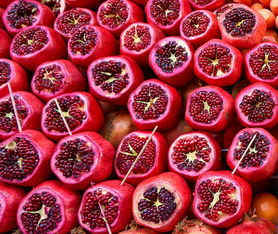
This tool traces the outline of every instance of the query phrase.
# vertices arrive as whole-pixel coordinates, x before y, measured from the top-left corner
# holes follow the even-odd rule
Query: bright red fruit
[[[10,56],[10,47],[12,40],[8,34],[4,30],[0,28],[0,45],[1,43],[0,50],[0,58],[9,58]]]
[[[198,10],[203,9],[212,11],[224,5],[225,4],[225,0],[188,0],[193,8]]]

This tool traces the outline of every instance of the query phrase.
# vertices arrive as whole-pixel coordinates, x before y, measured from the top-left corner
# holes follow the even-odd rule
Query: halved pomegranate
[[[10,47],[12,40],[8,34],[4,30],[0,28],[0,44],[1,42],[0,51],[0,58],[9,58],[10,56]]]
[[[66,0],[40,0],[41,3],[49,7],[52,11],[56,17],[60,14],[64,12],[68,7],[66,3]]]
[[[169,37],[166,37],[159,41],[152,49],[149,56],[149,64],[156,76],[163,81],[173,86],[178,87],[184,86],[186,84],[192,79],[193,75],[193,58],[194,50],[191,44],[181,37],[173,36]]]
[[[87,68],[93,60],[106,56],[114,55],[117,49],[116,44],[116,40],[114,36],[107,30],[103,28],[98,26],[84,25],[74,32],[68,42],[68,53],[70,58],[74,64]]]
[[[275,173],[278,168],[278,141],[267,131],[261,128],[245,128],[238,132],[234,138],[227,155],[227,162],[232,171],[235,168],[254,136],[256,140],[254,140],[246,154],[237,168],[236,173],[247,180],[254,182],[263,180],[270,177]]]
[[[183,18],[180,25],[180,35],[188,41],[192,43],[194,47],[198,47],[206,42],[211,39],[218,38],[220,37],[220,33],[218,23],[217,17],[211,12],[206,10],[199,10],[190,13]]]
[[[91,94],[84,92],[74,92],[60,95],[61,96],[56,97],[62,112],[60,113],[56,104],[53,99],[49,100],[44,107],[42,112],[41,127],[44,133],[51,139],[56,141],[61,139],[69,134],[66,127],[61,114],[63,115],[72,133],[87,131],[98,131],[102,127],[104,120],[103,112],[99,104],[96,100]]]
[[[89,9],[93,8],[97,8],[100,4],[100,3],[104,1],[105,0],[66,0],[66,2],[71,8],[75,8],[79,7],[84,8],[89,8]]]
[[[54,22],[55,17],[53,12],[46,6],[37,1],[33,0],[16,0],[8,5],[3,14],[2,18],[6,29],[10,35],[15,35],[26,27],[31,26],[35,26],[42,25],[52,27]]]
[[[249,81],[253,83],[258,82],[263,82],[276,87],[278,86],[278,43],[267,42],[263,42],[256,46],[246,53],[244,60],[245,64],[246,77]]]
[[[259,82],[259,83],[252,84],[240,91],[236,97],[235,102],[235,108],[238,118],[242,125],[249,127],[258,127],[271,128],[275,126],[278,122],[278,91],[274,88],[267,84]]]
[[[117,36],[119,36],[123,30],[129,26],[129,25],[134,23],[137,22],[143,22],[144,18],[143,12],[141,8],[129,0],[107,0],[101,4],[98,9],[97,14],[97,19],[100,26],[110,31]]]
[[[158,133],[154,133],[154,134],[146,148],[139,158],[126,180],[129,183],[133,185],[137,185],[145,179],[163,172],[166,168],[166,164],[167,156],[168,145],[165,139],[162,135]],[[121,179],[125,178],[128,172],[145,144],[151,133],[146,131],[133,131],[126,136],[121,142],[118,148],[115,158],[114,165],[117,176]]]
[[[88,231],[92,233],[108,233],[106,224],[108,225],[113,233],[117,233],[125,228],[126,225],[131,221],[132,215],[132,197],[134,190],[132,186],[126,183],[123,185],[121,185],[121,181],[117,180],[108,180],[95,185],[85,191],[82,200],[78,213],[78,217],[80,225]]]
[[[94,132],[82,132],[66,137],[59,141],[53,154],[51,160],[51,168],[53,173],[68,187],[79,190],[86,190],[92,182],[97,182],[102,181],[108,178],[112,171],[112,167],[115,151],[111,143],[106,140],[100,135]]]
[[[46,138],[41,132],[34,130],[27,130],[16,134],[4,141],[0,143],[0,181],[7,183],[12,184],[23,186],[34,186],[46,180],[50,177],[51,173],[50,168],[50,159],[53,152],[55,148],[55,144]]]
[[[156,126],[163,130],[173,128],[177,123],[181,107],[181,97],[176,89],[156,79],[149,79],[140,84],[135,91],[133,91],[129,97],[128,104],[128,109],[133,121],[133,122],[138,129],[145,130],[153,129]]]
[[[10,54],[12,59],[27,69],[33,71],[41,64],[44,62],[53,60],[65,57],[66,53],[66,46],[64,41],[58,32],[48,27],[44,26],[38,26],[34,27],[29,27],[23,30],[16,35],[13,39],[10,50]]]
[[[93,61],[88,68],[87,73],[89,83],[90,91],[93,95],[99,99],[113,104],[120,105],[125,105],[127,102],[129,96],[138,86],[144,79],[143,73],[139,65],[130,57],[121,55],[122,56],[117,56],[103,57],[99,59]]]
[[[220,168],[221,158],[221,150],[219,144],[216,142],[211,134],[206,132],[192,132],[183,134],[174,141],[170,147],[168,154],[168,164],[170,170],[179,174],[186,179],[190,181],[197,181],[198,176],[209,170],[216,170]]]
[[[236,48],[227,43],[226,43],[219,39],[213,39],[199,47],[194,55],[194,70],[197,77],[207,83],[211,85],[221,86],[220,87],[233,85],[240,79],[242,71],[243,61],[243,57],[241,52]]]
[[[200,129],[214,131],[220,131],[226,128],[230,121],[233,116],[234,106],[234,102],[232,96],[223,89],[215,86],[205,86],[193,90],[188,96],[186,104],[185,119],[190,126],[195,129]]]
[[[82,91],[87,87],[87,83],[85,78],[75,65],[71,62],[67,60],[55,60],[53,61],[49,61],[39,65],[36,70],[33,76],[31,83],[32,90],[34,94],[43,100],[47,101],[55,97],[65,93],[77,91]]]
[[[151,177],[145,180],[138,185],[135,190],[133,197],[133,216],[135,220],[138,224],[152,229],[161,232],[168,232],[174,229],[175,225],[184,218],[189,207],[191,200],[191,195],[190,190],[185,180],[180,176],[172,172],[167,172]]]
[[[201,10],[203,9],[212,11],[217,9],[225,4],[225,0],[188,0],[193,8],[197,10]]]
[[[20,123],[23,130],[28,129],[40,129],[40,124],[41,112],[43,107],[43,103],[35,96],[31,93],[23,91],[19,91],[17,92],[13,92],[13,96],[15,103],[16,108]],[[0,139],[6,139],[11,136],[18,132],[18,128],[10,95],[6,95],[0,99]]]
[[[84,8],[74,8],[60,14],[56,19],[54,23],[54,29],[67,39],[69,39],[73,34],[77,30],[84,25],[93,25],[97,24],[96,15],[94,12],[88,9]]]
[[[195,188],[193,204],[193,211],[197,218],[206,223],[212,226],[220,228],[225,228],[230,227],[237,223],[249,209],[252,197],[252,192],[250,184],[246,181],[240,177],[236,175],[232,175],[232,172],[228,171],[208,171],[201,175],[198,179]]]
[[[27,90],[29,89],[28,80],[28,76],[26,72],[20,65],[13,61],[8,59],[0,58],[0,98],[8,94],[9,94],[9,92],[7,87],[7,83],[10,83],[10,85],[13,91]]]
[[[221,33],[223,41],[228,43],[240,49],[251,48],[259,43],[262,39],[266,32],[266,22],[262,16],[257,12],[253,10],[247,6],[242,4],[237,4],[231,8],[226,11],[220,16],[219,23]]]
[[[218,21],[219,20],[221,15],[228,10],[236,5],[237,4],[232,3],[228,3],[218,8],[213,12],[217,17]]]
[[[1,233],[5,233],[14,229],[17,227],[16,220],[16,215],[19,203],[24,198],[26,194],[24,190],[21,188],[14,186],[2,183],[0,183],[0,224],[1,222],[0,231]]]
[[[124,55],[128,55],[134,59],[140,64],[144,66],[148,66],[148,60],[149,54],[154,45],[160,40],[164,37],[163,32],[158,28],[156,26],[145,23],[138,22],[133,24],[132,24],[125,29],[121,34],[120,39],[120,53]]]
[[[80,202],[80,194],[75,191],[71,190],[67,188],[59,181],[51,180],[52,181],[47,181],[34,188],[31,192],[28,193],[25,197],[20,203],[17,214],[17,222],[19,228],[23,234],[38,233],[62,233],[60,234],[68,233],[77,225],[78,221],[77,217],[77,213]]]
[[[191,9],[188,1],[186,0],[149,0],[146,5],[145,8],[145,14],[147,19],[147,23],[155,25],[161,29],[162,31],[168,35],[177,35],[179,32],[179,26],[182,19],[185,16],[191,12]]]

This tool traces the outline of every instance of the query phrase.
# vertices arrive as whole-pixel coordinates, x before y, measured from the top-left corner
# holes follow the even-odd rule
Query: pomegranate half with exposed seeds
[[[278,87],[278,43],[270,42],[261,43],[253,48],[245,54],[245,66],[246,76],[249,81],[253,83],[260,82],[266,83],[274,87]]]
[[[75,191],[71,190],[67,188],[59,181],[51,180],[52,181],[47,181],[34,188],[31,192],[28,193],[25,197],[20,203],[17,214],[17,220],[18,226],[20,230],[23,234],[36,233],[53,233],[66,234],[78,224],[77,213],[80,202],[80,194]]]
[[[95,185],[85,191],[82,200],[78,213],[78,217],[80,225],[88,231],[92,233],[99,233],[103,234],[108,233],[107,228],[105,221],[106,220],[110,228],[113,233],[117,233],[125,228],[131,220],[132,216],[132,197],[134,190],[132,186],[126,183],[124,185],[120,185],[122,181],[116,180],[108,180]]]
[[[217,17],[218,21],[219,20],[221,15],[228,10],[236,5],[237,4],[232,3],[228,3],[218,8],[213,12]]]
[[[35,96],[31,93],[23,91],[19,91],[17,92],[13,92],[13,96],[18,116],[21,126],[22,130],[29,129],[40,129],[40,124],[41,112],[43,107],[43,103]],[[11,136],[18,132],[18,128],[15,115],[14,110],[10,96],[11,95],[6,95],[0,99],[0,139],[6,139]]]
[[[54,22],[55,17],[52,11],[46,6],[37,1],[33,0],[15,0],[6,8],[3,14],[2,19],[3,17],[3,22],[7,31],[11,35],[15,35],[26,27],[42,25],[52,27]]]
[[[74,32],[68,42],[68,51],[69,57],[72,61],[75,64],[82,67],[87,68],[92,61],[99,58],[106,56],[114,55],[117,49],[115,37],[107,30],[101,27],[97,26],[88,25],[84,25]]]
[[[7,83],[9,83],[13,91],[20,91],[20,90],[24,91],[29,89],[28,78],[28,76],[26,72],[20,65],[13,61],[8,59],[0,58],[0,98],[8,94],[9,94]]]
[[[210,133],[202,132],[192,132],[183,134],[174,141],[170,147],[168,154],[168,161],[169,169],[174,172],[178,173],[186,179],[192,181],[197,181],[198,176],[209,170],[216,170],[220,168],[221,158],[221,150],[219,144],[215,141],[213,137]]]
[[[7,183],[12,184],[23,186],[34,186],[46,180],[50,177],[51,173],[50,168],[50,159],[53,152],[55,148],[55,144],[45,137],[41,132],[34,130],[27,130],[16,134],[4,141],[0,143],[0,181]]]
[[[193,8],[197,10],[199,10],[203,9],[212,11],[224,5],[225,4],[225,0],[188,0]]]
[[[154,25],[152,25],[145,23],[137,22],[132,24],[125,29],[121,34],[120,39],[120,54],[127,55],[131,57],[143,66],[148,66],[148,60],[149,54],[154,45],[165,36],[159,28]]]
[[[176,89],[156,79],[149,79],[140,84],[134,92],[129,96],[128,105],[128,109],[131,116],[133,122],[138,129],[144,130],[148,130],[152,129],[156,126],[163,130],[172,128],[177,124],[180,111],[181,107],[181,97]]]
[[[249,127],[258,127],[271,128],[275,126],[278,122],[278,91],[274,88],[267,84],[259,82],[259,83],[252,84],[246,87],[237,94],[235,101],[235,108],[238,118],[242,125]]]
[[[236,175],[232,175],[232,172],[228,171],[208,171],[201,175],[198,179],[195,188],[193,204],[193,211],[196,217],[202,221],[212,226],[220,228],[225,228],[230,227],[237,223],[249,209],[252,197],[252,192],[250,184],[246,181],[240,177]]]
[[[88,80],[91,93],[96,97],[101,100],[110,103],[118,105],[126,105],[129,96],[138,86],[138,85],[144,81],[143,73],[139,65],[131,58],[127,56],[119,55],[121,56],[117,56],[103,57],[99,59],[93,61],[88,68],[87,73]]]
[[[217,17],[211,12],[206,10],[197,10],[199,11],[194,11],[184,17],[181,22],[180,27],[180,35],[184,38],[192,43],[194,47],[198,47],[206,42],[211,39],[218,38],[220,37],[220,33],[218,23]]]
[[[27,69],[33,71],[41,64],[44,62],[62,58],[66,56],[66,46],[64,41],[59,33],[48,27],[44,26],[37,26],[35,27],[29,27],[23,30],[16,35],[13,39],[10,50],[10,54],[12,59]]]
[[[88,9],[82,8],[74,8],[60,14],[56,19],[54,25],[54,29],[67,39],[69,39],[73,34],[77,30],[84,25],[93,25],[97,24],[96,15],[94,12]]]
[[[17,227],[16,222],[16,215],[19,203],[24,198],[26,194],[24,190],[21,188],[14,186],[2,183],[0,183],[0,224],[1,222],[0,231],[1,233],[5,233],[14,229]]]
[[[199,47],[194,55],[194,67],[195,75],[200,79],[210,85],[215,85],[220,87],[234,85],[240,78],[242,73],[243,57],[241,51],[234,47],[226,43],[219,39],[213,39]]]
[[[10,47],[12,40],[8,34],[4,30],[0,28],[0,44],[1,42],[0,51],[0,58],[9,58],[10,56]]]
[[[110,31],[117,36],[119,36],[123,30],[129,26],[131,24],[137,22],[143,22],[144,18],[143,12],[141,8],[129,0],[105,0],[99,7],[97,13],[97,19],[100,26]]]
[[[192,79],[193,75],[193,60],[194,50],[191,44],[181,37],[172,36],[170,37],[166,37],[159,41],[152,49],[149,56],[149,65],[158,78],[167,83],[175,87],[180,87],[186,84]]]
[[[89,187],[90,183],[102,181],[109,177],[112,171],[112,165],[114,157],[114,149],[112,145],[100,135],[94,132],[82,132],[66,137],[59,141],[53,154],[51,160],[51,168],[54,174],[67,186],[73,189],[84,190]]]
[[[137,185],[145,179],[163,172],[166,168],[167,153],[168,147],[166,140],[162,135],[158,133],[154,133],[154,134],[143,153],[141,155],[126,180],[129,184]],[[121,142],[116,153],[114,165],[117,176],[121,179],[125,178],[125,177],[144,146],[149,137],[152,132],[144,131],[133,131],[126,136]]]
[[[68,7],[66,3],[66,0],[40,0],[41,3],[47,6],[51,9],[55,16],[56,17],[60,14],[64,12]]]
[[[161,29],[165,34],[170,35],[177,35],[179,31],[179,26],[182,19],[185,16],[191,12],[191,9],[188,1],[186,0],[172,0],[170,1],[166,0],[149,0],[146,5],[145,8],[145,14],[147,19],[147,23],[155,25]]]
[[[65,93],[77,91],[83,91],[87,87],[87,83],[85,78],[76,66],[71,62],[67,60],[55,60],[53,61],[49,61],[39,65],[36,70],[31,81],[31,85],[33,93],[41,99],[47,101],[55,97]]]
[[[220,131],[226,128],[228,124],[233,116],[234,104],[232,96],[223,89],[215,86],[206,86],[195,89],[189,93],[186,104],[185,119],[188,124],[194,129],[198,129],[214,131]]]
[[[183,178],[177,174],[170,172],[167,172],[151,177],[145,180],[138,185],[135,190],[133,197],[133,216],[135,220],[138,224],[152,229],[161,232],[166,232],[170,231],[174,229],[176,224],[184,218],[189,207],[191,199],[191,195],[190,190],[187,184]]]
[[[42,112],[41,127],[44,133],[51,139],[56,141],[61,139],[69,134],[65,124],[61,115],[62,114],[64,118],[67,123],[70,130],[73,133],[85,131],[98,131],[102,127],[104,120],[103,112],[99,104],[96,100],[91,94],[83,92],[75,92],[71,93],[67,93],[56,97],[57,102],[58,102],[61,109],[62,113],[60,113],[54,99],[49,100],[44,107]]]
[[[223,41],[228,43],[240,49],[246,49],[251,48],[259,43],[263,38],[266,32],[266,22],[264,18],[263,18],[261,14],[253,10],[247,6],[242,4],[235,4],[235,6],[231,8],[226,11],[220,16],[219,23],[221,33]]]
[[[238,132],[234,138],[227,155],[227,163],[232,171],[241,159],[243,154],[246,150],[254,136],[255,139],[239,165],[237,168],[236,173],[247,180],[254,182],[263,180],[270,177],[275,173],[278,168],[278,141],[267,131],[261,128],[245,128]]]

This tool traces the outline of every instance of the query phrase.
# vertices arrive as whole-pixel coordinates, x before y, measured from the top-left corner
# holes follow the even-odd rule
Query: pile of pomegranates
[[[156,234],[161,233],[222,234],[277,234],[278,219],[278,0],[0,0],[0,233],[47,234],[89,233],[100,234]]]

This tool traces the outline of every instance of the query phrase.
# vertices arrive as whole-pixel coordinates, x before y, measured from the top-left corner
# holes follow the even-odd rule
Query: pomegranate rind
[[[92,0],[94,1],[90,0],[66,0],[66,2],[70,7],[74,8],[78,7],[87,8],[97,8],[99,5],[103,0]]]
[[[193,8],[197,10],[201,10],[203,9],[212,11],[224,5],[225,4],[225,0],[213,0],[209,1],[209,3],[203,5],[203,6],[196,3],[195,0],[188,0]]]
[[[266,130],[262,128],[244,128],[238,132],[234,138],[232,143],[229,149],[227,157],[227,163],[231,170],[235,170],[234,169],[240,160],[234,159],[233,155],[235,150],[238,146],[239,137],[245,133],[246,132],[250,133],[251,134],[257,132],[267,137],[267,139],[272,143],[268,146],[269,148],[269,152],[268,150],[267,156],[264,160],[262,164],[257,167],[249,167],[241,168],[241,166],[237,167],[236,173],[245,179],[249,181],[254,182],[261,181],[268,178],[274,174],[278,168],[278,141]]]
[[[211,170],[216,170],[220,168],[221,160],[221,150],[219,144],[216,142],[211,134],[206,132],[200,132],[194,131],[192,132],[183,134],[178,137],[171,145],[168,152],[168,167],[171,171],[176,173],[180,175],[187,180],[192,181],[196,181],[198,177],[199,176],[205,172]],[[197,136],[201,138],[205,138],[209,147],[212,150],[209,154],[210,160],[206,164],[200,171],[196,172],[194,170],[190,171],[186,170],[182,170],[178,169],[177,164],[174,163],[172,159],[172,153],[174,152],[174,148],[179,141],[186,138],[192,138],[194,137]]]
[[[225,228],[230,227],[237,223],[249,209],[252,197],[252,190],[250,184],[246,181],[237,175],[233,175],[231,171],[208,171],[198,177],[195,188],[194,197],[192,207],[193,207],[193,211],[196,217],[205,223],[218,228]],[[239,203],[236,214],[231,215],[227,215],[222,218],[217,222],[211,220],[207,218],[199,211],[197,207],[200,202],[200,198],[198,194],[198,188],[202,182],[209,179],[211,180],[216,179],[223,179],[228,182],[233,184],[238,190],[237,199]]]
[[[0,39],[1,43],[0,52],[0,57],[3,58],[9,58],[10,56],[10,47],[12,40],[8,34],[4,30],[0,28]]]

